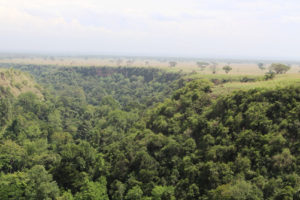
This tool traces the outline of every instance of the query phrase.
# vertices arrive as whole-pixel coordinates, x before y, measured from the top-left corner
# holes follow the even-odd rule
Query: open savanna
[[[232,76],[231,79],[234,80],[226,83],[215,85],[213,88],[213,93],[212,91],[213,96],[218,96],[231,93],[234,91],[241,90],[246,90],[258,88],[274,89],[289,86],[293,86],[300,87],[300,74],[282,74],[280,75],[276,75],[274,79],[269,80],[265,80],[261,77],[257,76],[256,78],[257,80],[253,82],[246,82],[234,81],[242,77],[236,76]],[[255,78],[254,76],[251,77]]]
[[[93,56],[71,56],[67,57],[59,56],[19,56],[15,57],[11,56],[2,56],[0,59],[0,63],[28,64],[41,65],[68,66],[96,66],[119,67],[119,66],[126,67],[151,67],[164,69],[174,71],[195,72],[207,75],[212,73],[212,65],[216,65],[216,74],[226,74],[222,68],[226,65],[230,65],[233,69],[228,74],[235,75],[263,75],[267,70],[267,69],[263,71],[258,68],[257,63],[260,61],[221,61],[209,59],[166,58],[146,57],[111,57],[105,56],[101,57]],[[299,73],[300,69],[299,63],[288,63],[292,68],[286,73],[291,74]],[[208,62],[210,65],[206,67],[202,72],[195,62],[199,61]],[[176,61],[176,67],[170,67],[169,62],[171,61]],[[273,61],[265,61],[265,67],[268,68]]]
[[[22,64],[26,65],[29,64],[45,66],[49,65],[56,66],[82,66],[86,67],[93,66],[103,67],[101,66],[112,67],[147,67],[158,68],[170,71],[181,71],[188,74],[185,78],[192,79],[208,79],[212,80],[215,79],[220,80],[220,84],[216,84],[213,88],[212,96],[218,96],[224,94],[230,93],[236,90],[244,90],[256,88],[273,88],[291,85],[300,86],[300,66],[298,62],[291,63],[293,62],[285,63],[290,65],[291,69],[286,74],[276,75],[274,79],[270,80],[264,80],[265,73],[268,72],[268,67],[274,62],[268,61],[264,62],[266,70],[260,70],[257,65],[258,61],[222,61],[212,60],[190,59],[169,58],[141,57],[105,57],[87,56],[75,57],[70,56],[68,57],[42,56],[2,57],[0,59],[0,68],[2,63]],[[203,71],[195,64],[199,61],[203,61],[209,63]],[[226,65],[230,65],[232,69],[227,75],[222,68]],[[176,61],[176,67],[170,67],[169,62],[171,61]],[[245,77],[252,79],[248,82],[240,82]],[[213,73],[212,66],[215,65],[215,73]]]

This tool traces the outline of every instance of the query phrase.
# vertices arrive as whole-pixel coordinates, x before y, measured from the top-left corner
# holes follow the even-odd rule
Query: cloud
[[[2,0],[0,4],[0,33],[1,51],[33,51],[64,52],[73,51],[87,53],[108,52],[156,55],[160,54],[167,55],[200,56],[237,56],[296,57],[299,51],[300,43],[298,39],[300,16],[299,12],[300,4],[295,0],[242,0],[153,0],[149,1],[143,0],[112,0],[108,1],[98,0],[54,0],[50,1],[38,0]]]

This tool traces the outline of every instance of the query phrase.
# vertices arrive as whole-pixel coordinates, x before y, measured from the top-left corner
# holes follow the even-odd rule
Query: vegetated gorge
[[[43,66],[7,64],[0,73],[1,84],[0,113],[1,132],[0,151],[0,199],[56,199],[65,200],[146,199],[160,200],[179,199],[248,199],[300,199],[300,85],[273,88],[260,88],[236,91],[225,95],[215,95],[211,89],[231,79],[211,80],[191,78],[186,74],[149,68],[70,67]]]

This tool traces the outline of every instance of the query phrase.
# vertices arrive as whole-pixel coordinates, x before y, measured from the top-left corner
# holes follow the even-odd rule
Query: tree
[[[270,72],[265,73],[264,80],[270,80],[274,78],[275,77],[275,73],[272,71],[268,71]]]
[[[210,70],[211,70],[213,74],[216,74],[217,69],[217,65],[218,64],[214,63],[210,66]]]
[[[134,60],[127,60],[126,63],[127,67],[133,64],[134,62]]]
[[[107,200],[109,199],[107,194],[106,183],[107,185],[105,177],[101,177],[97,182],[88,181],[85,185],[81,187],[81,191],[75,195],[75,200]]]
[[[226,73],[227,75],[232,69],[232,67],[228,65],[227,65],[222,68]]]
[[[0,175],[0,199],[24,199],[26,186],[27,186],[28,178],[27,174],[24,172],[16,172],[18,173],[9,174],[11,173],[6,174],[2,173]]]
[[[29,182],[27,183],[26,192],[27,199],[56,199],[57,196],[58,198],[59,193],[59,189],[55,181],[52,180],[52,175],[47,172],[44,167],[40,165],[36,165],[28,171]]]
[[[70,189],[73,193],[80,190],[85,184],[84,180],[90,175],[93,179],[100,177],[105,167],[105,164],[101,154],[97,153],[97,152],[88,142],[84,141],[77,141],[81,143],[77,144],[69,143],[63,146],[60,152],[62,159],[58,167],[53,170],[54,178],[59,184],[68,189]]]
[[[273,165],[274,168],[278,170],[289,169],[293,167],[293,165],[295,158],[291,153],[289,149],[286,148],[285,150],[284,148],[281,154],[274,155],[272,159],[274,164]]]
[[[12,113],[12,106],[10,101],[9,98],[3,98],[3,96],[1,93],[0,106],[0,127],[4,127],[11,118],[12,114],[11,111]],[[1,90],[4,90],[3,86],[1,89],[0,87],[0,91],[2,94]]]
[[[291,67],[280,63],[274,63],[270,66],[270,70],[273,71],[275,71],[276,74],[283,74],[287,72],[289,70],[290,70]]]
[[[174,194],[174,187],[170,186],[155,186],[152,191],[151,193],[152,195],[152,199],[155,200],[173,200],[175,199]]]
[[[264,65],[264,63],[259,63],[257,64],[259,68],[259,69],[263,70],[262,71],[266,69]]]
[[[174,61],[170,61],[169,64],[170,67],[175,67],[177,64],[178,63]]]
[[[117,180],[113,182],[111,186],[112,190],[110,191],[113,191],[111,195],[112,197],[112,199],[120,200],[124,199],[125,194],[126,190],[126,185],[121,182]]]
[[[210,64],[206,62],[197,61],[199,62],[196,62],[197,66],[199,67],[202,72],[206,67],[207,66]]]
[[[210,191],[210,199],[215,200],[223,199],[226,200],[253,200],[262,199],[262,192],[254,185],[253,185],[249,182],[247,182],[243,180],[239,180],[228,184],[218,186],[216,189]]]
[[[28,173],[22,172],[18,172],[11,174],[0,174],[0,199],[43,199],[48,200],[57,198],[59,194],[59,189],[55,181],[52,180],[52,176],[45,170],[43,166],[39,165],[36,165],[27,172]]]
[[[128,191],[126,196],[125,199],[132,200],[141,200],[143,196],[143,192],[139,186],[134,186],[133,188]]]
[[[74,198],[71,192],[72,191],[64,191],[62,195],[61,196],[56,199],[58,200],[74,200]]]
[[[15,171],[20,170],[24,167],[25,157],[25,152],[24,148],[20,146],[13,141],[9,140],[7,140],[2,143],[4,144],[0,144],[0,170],[3,172],[10,172],[10,173]]]
[[[119,59],[116,60],[116,64],[117,66],[121,66],[121,65],[123,61],[123,60],[119,58]]]

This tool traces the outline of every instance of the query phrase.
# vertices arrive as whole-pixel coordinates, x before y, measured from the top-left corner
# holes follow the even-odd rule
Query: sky
[[[257,58],[300,59],[300,0],[294,0],[50,0],[0,0],[0,51],[12,53],[44,53],[67,54],[85,54],[155,56],[203,57],[220,58]]]

